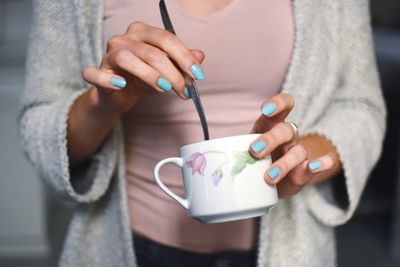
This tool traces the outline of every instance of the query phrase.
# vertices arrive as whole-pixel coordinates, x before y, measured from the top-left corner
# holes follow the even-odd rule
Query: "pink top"
[[[294,42],[294,28],[291,0],[234,0],[222,10],[205,17],[192,17],[174,0],[166,1],[171,18],[178,36],[188,47],[201,49],[207,57],[202,66],[206,79],[197,82],[208,121],[211,138],[249,133],[254,122],[260,114],[260,106],[265,99],[279,92],[289,64]],[[140,102],[124,116],[127,186],[132,230],[160,243],[197,252],[207,252],[227,250],[248,250],[255,246],[258,219],[249,219],[226,223],[204,225],[188,217],[186,211],[158,188],[153,179],[152,170],[156,163],[161,159],[172,156],[178,156],[180,146],[202,140],[203,136],[198,117],[192,102],[181,100],[174,92],[170,92],[147,97]],[[104,45],[111,36],[124,33],[129,24],[137,20],[162,28],[162,23],[158,7],[158,0],[108,0],[105,5],[104,28]],[[162,169],[161,174],[166,185],[180,195],[185,196],[180,171],[177,167],[167,166]]]

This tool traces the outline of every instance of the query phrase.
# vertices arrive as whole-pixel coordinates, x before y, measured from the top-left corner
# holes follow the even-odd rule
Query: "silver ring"
[[[293,139],[291,141],[299,139],[299,135],[298,126],[293,122],[287,122],[288,125],[293,129],[294,135]]]

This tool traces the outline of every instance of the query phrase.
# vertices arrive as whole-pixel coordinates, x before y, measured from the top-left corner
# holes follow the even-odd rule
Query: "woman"
[[[62,198],[76,204],[76,210],[70,226],[60,261],[60,266],[137,266],[180,266],[268,266],[335,266],[335,248],[333,227],[347,222],[357,206],[368,175],[380,153],[385,124],[385,112],[372,50],[367,0],[323,2],[315,0],[274,1],[198,0],[194,1],[174,0],[166,2],[179,38],[163,30],[156,0],[146,1],[109,0],[104,3],[100,1],[54,1],[42,0],[35,3],[32,37],[27,64],[28,73],[20,117],[20,130],[24,149],[40,175]],[[200,140],[202,136],[194,109],[182,78],[183,71],[197,80],[213,138],[223,136],[248,133],[250,129],[262,134],[248,149],[256,159],[272,153],[274,164],[265,172],[265,182],[277,185],[281,200],[276,207],[260,219],[252,219],[213,225],[203,225],[188,218],[180,207],[161,192],[152,181],[151,170],[157,160],[177,152],[178,146]],[[175,191],[184,192],[178,178],[164,181],[175,187]],[[346,203],[340,205],[333,190],[336,183],[338,192],[346,196]],[[177,170],[165,168],[166,177],[177,177]],[[286,120],[298,123],[300,138]]]

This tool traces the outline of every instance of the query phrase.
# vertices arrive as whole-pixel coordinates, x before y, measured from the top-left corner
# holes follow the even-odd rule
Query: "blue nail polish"
[[[192,73],[198,81],[199,80],[204,80],[205,77],[203,72],[199,65],[195,64],[193,65],[192,65],[191,69]]]
[[[309,163],[309,166],[310,170],[314,171],[320,168],[321,166],[321,162],[318,160],[314,160],[316,161],[311,161],[313,162]]]
[[[187,87],[186,86],[184,90],[184,94],[189,100],[191,98],[190,93]]]
[[[119,88],[124,88],[126,85],[126,81],[123,79],[115,77],[114,76],[111,80],[111,84],[114,86],[115,86]]]
[[[276,107],[277,107],[275,103],[271,102],[272,103],[269,103],[265,105],[261,108],[262,113],[266,116],[270,116],[274,111],[275,113]]]
[[[268,172],[268,176],[272,179],[274,180],[275,179],[280,175],[280,169],[277,167],[272,167]]]
[[[163,90],[166,92],[170,91],[172,89],[172,85],[169,81],[162,77],[160,77],[157,81],[157,85]]]
[[[260,140],[256,142],[251,145],[251,149],[256,153],[259,153],[263,151],[266,147],[266,143],[263,141]]]

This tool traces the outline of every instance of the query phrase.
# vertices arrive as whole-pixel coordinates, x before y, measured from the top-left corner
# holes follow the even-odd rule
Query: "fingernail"
[[[114,76],[111,80],[111,84],[114,86],[122,89],[123,88],[126,86],[126,81],[123,79],[115,77]]]
[[[270,103],[269,103],[265,105],[261,108],[262,113],[266,116],[270,116],[274,111],[275,113],[276,108],[276,104],[272,102]]]
[[[260,140],[256,142],[251,145],[251,149],[256,153],[259,153],[263,151],[266,147],[266,143],[264,141]]]
[[[321,166],[321,162],[318,160],[314,160],[316,161],[311,161],[313,162],[309,163],[309,166],[310,170],[314,171],[320,168]]]
[[[280,174],[280,169],[277,167],[272,167],[268,172],[268,176],[273,180],[277,178]]]
[[[172,85],[169,81],[162,77],[160,77],[157,81],[157,85],[163,90],[166,92],[170,91],[172,89]]]
[[[191,98],[190,93],[187,87],[186,86],[184,90],[184,94],[189,100]]]
[[[191,69],[192,73],[198,81],[199,80],[204,80],[205,77],[203,72],[199,65],[197,64],[193,64],[195,65],[192,65]]]

